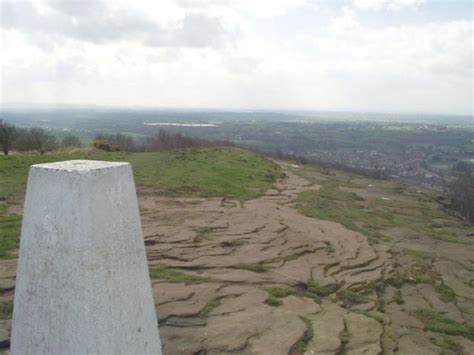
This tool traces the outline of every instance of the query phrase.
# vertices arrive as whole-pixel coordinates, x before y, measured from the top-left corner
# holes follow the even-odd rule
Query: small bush
[[[120,150],[118,148],[118,147],[110,145],[106,140],[100,139],[96,139],[92,142],[92,146],[97,149],[109,152],[116,151]]]

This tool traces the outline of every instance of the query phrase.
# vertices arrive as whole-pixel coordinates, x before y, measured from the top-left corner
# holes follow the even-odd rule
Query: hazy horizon
[[[343,1],[293,0],[256,1],[244,0],[168,0],[157,2],[145,1],[70,1],[58,0],[10,1],[0,0],[1,68],[0,106],[17,105],[70,105],[133,109],[313,111],[371,113],[409,115],[473,115],[473,14],[471,1],[382,0],[347,0]]]
[[[0,102],[0,111],[29,110],[33,111],[38,110],[105,110],[118,111],[122,110],[137,111],[175,111],[192,112],[192,111],[201,112],[266,112],[302,114],[344,114],[365,115],[398,116],[410,116],[433,117],[437,116],[446,117],[474,117],[474,114],[459,114],[420,112],[365,111],[345,110],[326,110],[305,108],[301,109],[283,108],[279,107],[269,108],[249,108],[227,107],[166,107],[139,105],[131,105],[127,106],[86,103],[75,104],[58,102],[52,103],[11,102]]]

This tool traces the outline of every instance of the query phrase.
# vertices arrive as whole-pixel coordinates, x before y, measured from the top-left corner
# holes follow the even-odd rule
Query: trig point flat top
[[[121,162],[98,161],[96,160],[70,160],[66,161],[63,161],[51,163],[47,163],[39,164],[32,165],[32,168],[58,170],[70,172],[85,172],[95,170],[99,170],[115,168],[129,165],[129,163]]]

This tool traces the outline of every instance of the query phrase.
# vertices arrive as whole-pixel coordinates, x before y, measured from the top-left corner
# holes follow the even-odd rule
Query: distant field
[[[234,148],[202,148],[146,153],[134,153],[106,152],[86,150],[60,151],[43,155],[35,154],[21,154],[6,156],[0,156],[0,258],[9,257],[8,250],[16,249],[20,227],[20,217],[7,211],[9,205],[17,200],[20,195],[25,191],[29,167],[33,164],[75,159],[86,159],[130,162],[133,168],[135,181],[138,186],[152,189],[159,194],[171,196],[218,196],[244,200],[257,197],[269,189],[281,174],[280,168],[272,162],[247,151]]]

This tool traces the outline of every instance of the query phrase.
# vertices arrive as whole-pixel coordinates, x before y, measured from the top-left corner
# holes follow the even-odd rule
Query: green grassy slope
[[[461,218],[451,214],[436,201],[436,194],[432,191],[406,186],[393,181],[376,180],[335,170],[331,170],[308,165],[301,169],[294,170],[295,173],[320,186],[319,189],[311,189],[300,193],[296,201],[297,208],[307,216],[341,223],[347,228],[361,233],[367,236],[370,242],[374,243],[388,238],[385,232],[391,228],[403,228],[410,229],[416,233],[429,236],[435,239],[461,244],[473,244],[472,239],[463,236],[459,231],[470,230],[471,226]]]

